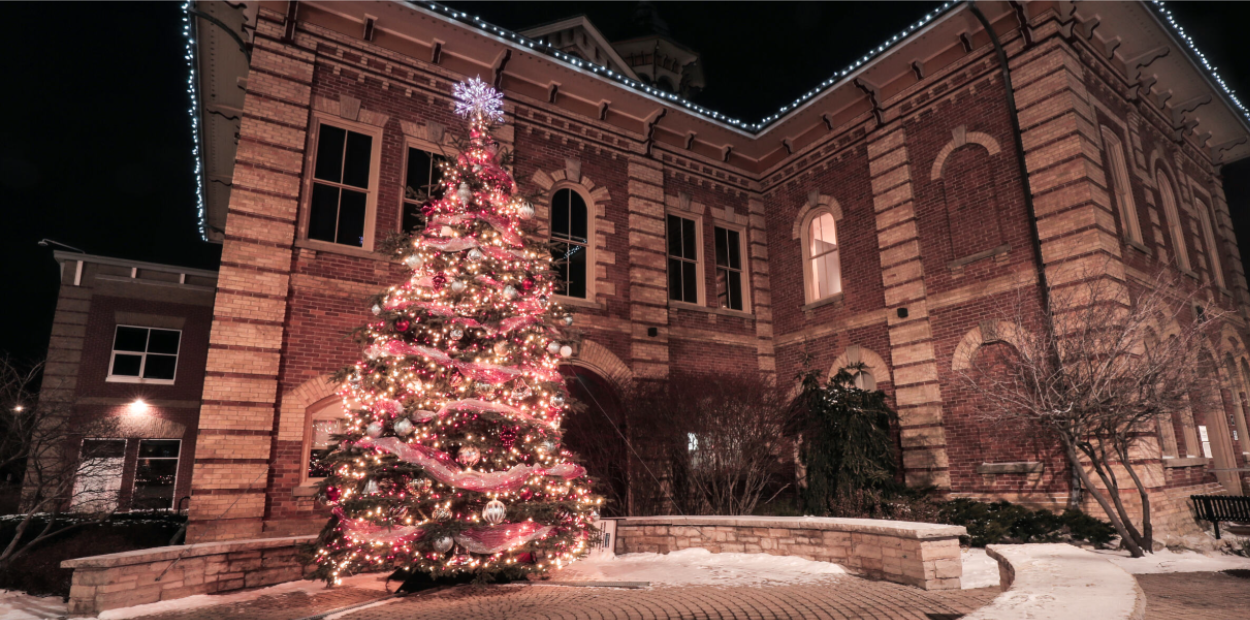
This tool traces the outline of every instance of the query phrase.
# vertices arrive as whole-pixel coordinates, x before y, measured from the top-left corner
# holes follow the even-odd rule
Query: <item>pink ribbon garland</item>
[[[379,352],[394,356],[415,355],[423,356],[439,364],[453,367],[472,380],[485,382],[495,385],[503,384],[527,373],[527,372],[542,380],[553,380],[553,375],[558,374],[543,368],[522,369],[486,363],[468,362],[456,360],[440,350],[420,345],[413,345],[396,340],[386,343]]]
[[[421,444],[408,444],[395,437],[372,439],[365,437],[356,442],[357,447],[378,449],[392,454],[404,461],[422,467],[431,478],[451,487],[478,492],[506,492],[518,490],[532,476],[555,476],[568,480],[584,476],[586,471],[582,466],[571,463],[563,463],[550,468],[520,464],[502,472],[481,472],[461,469],[448,454]]]
[[[495,554],[548,535],[554,528],[528,521],[516,524],[505,524],[467,529],[453,536],[453,540],[470,553],[479,554]],[[363,519],[346,519],[341,508],[335,507],[332,512],[340,518],[339,529],[348,539],[373,543],[406,544],[421,540],[425,534],[424,528],[417,526],[402,526],[390,527],[377,525]]]
[[[478,247],[477,241],[467,238],[449,238],[445,239],[428,237],[421,240],[423,246],[434,248],[444,252],[456,252],[475,247]]]

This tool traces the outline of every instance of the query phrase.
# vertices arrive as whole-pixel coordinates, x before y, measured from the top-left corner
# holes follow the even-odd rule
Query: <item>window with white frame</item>
[[[314,480],[325,478],[329,473],[330,467],[324,460],[327,455],[334,450],[338,443],[334,436],[343,434],[346,430],[347,421],[342,401],[337,398],[309,415],[305,453],[306,457],[305,479]]]
[[[322,122],[318,129],[308,220],[307,235],[308,239],[364,248],[369,235],[368,226],[373,188],[373,162],[375,146],[373,136]]]
[[[581,194],[566,187],[553,193],[550,211],[550,229],[552,260],[555,273],[555,294],[583,299],[587,297],[589,275],[591,267],[589,263],[589,216],[587,204]]]
[[[716,279],[717,295],[720,307],[740,311],[745,310],[743,256],[740,230],[716,226],[714,230],[714,243],[716,266]]]
[[[1156,172],[1156,181],[1164,211],[1178,266],[1187,270],[1191,270],[1183,226],[1172,184],[1161,170]]]
[[[136,467],[131,505],[133,510],[166,510],[174,508],[176,484],[180,454],[181,440],[175,439],[141,439],[139,443],[138,459]]]
[[[416,234],[421,232],[425,225],[425,216],[420,209],[426,200],[442,198],[445,189],[440,185],[443,174],[441,164],[446,160],[443,156],[411,145],[407,147],[404,193],[401,224],[403,232]]]
[[[109,438],[88,438],[83,440],[80,457],[73,485],[73,492],[70,502],[70,509],[75,512],[98,513],[113,512],[118,509],[125,460],[126,440]]]
[[[700,237],[697,220],[671,214],[667,215],[667,263],[669,300],[693,304],[701,303],[699,293],[700,285]]]
[[[837,240],[836,223],[832,213],[823,210],[810,219],[805,234],[806,274],[808,281],[807,299],[810,303],[836,295],[842,291],[840,268],[839,246]]]
[[[163,329],[123,325],[116,326],[107,381],[114,382],[173,384],[175,379],[181,334],[181,330]]]
[[[1112,185],[1116,203],[1120,214],[1124,236],[1137,243],[1142,243],[1143,239],[1135,204],[1132,195],[1129,172],[1127,167],[1123,145],[1119,138],[1108,128],[1104,126],[1101,130],[1106,154],[1110,165]]]
[[[1198,213],[1204,237],[1207,258],[1214,282],[1222,288],[1226,288],[1221,259],[1219,255],[1219,248],[1208,208],[1200,199],[1195,198],[1194,205]]]

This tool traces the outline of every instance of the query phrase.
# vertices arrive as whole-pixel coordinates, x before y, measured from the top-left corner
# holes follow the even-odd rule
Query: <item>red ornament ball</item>
[[[409,320],[400,318],[395,323],[395,327],[398,331],[405,332],[409,329],[410,325]]]
[[[534,286],[536,282],[535,282],[534,278],[530,277],[526,277],[522,282],[522,286],[523,290],[527,291],[531,290]]]
[[[439,290],[447,283],[447,278],[445,274],[440,273],[432,277],[432,279],[435,290]]]

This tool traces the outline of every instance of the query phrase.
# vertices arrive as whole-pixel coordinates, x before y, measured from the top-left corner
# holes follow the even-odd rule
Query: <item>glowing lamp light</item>
[[[132,415],[143,415],[148,412],[149,406],[143,399],[137,399],[127,405],[127,412]]]
[[[20,405],[18,405],[13,408],[14,413],[15,412],[20,413],[24,410],[24,406]]]

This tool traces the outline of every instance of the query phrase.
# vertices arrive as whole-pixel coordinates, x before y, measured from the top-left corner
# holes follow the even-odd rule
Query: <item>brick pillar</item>
[[[905,478],[908,485],[927,485],[948,490],[951,485],[942,420],[942,403],[932,331],[927,309],[926,290],[914,207],[910,165],[905,130],[899,126],[872,138],[868,145],[868,155],[890,341],[895,399],[900,420]],[[904,308],[907,316],[899,316]]]
[[[665,217],[663,168],[648,160],[636,159],[628,162],[629,258],[629,295],[631,327],[631,365],[636,379],[665,379],[669,373],[669,344],[667,298],[667,276],[665,238]],[[650,328],[657,329],[657,336],[647,335]]]
[[[771,307],[771,292],[764,202],[757,194],[748,199],[749,221],[748,237],[749,247],[748,258],[750,265],[752,297],[752,311],[755,316],[755,324],[758,368],[763,374],[776,375],[776,358]]]
[[[208,356],[192,484],[188,543],[258,537],[261,533],[265,509],[284,328],[303,159],[309,115],[313,55],[281,42],[282,24],[261,19],[255,40],[232,184]]]

